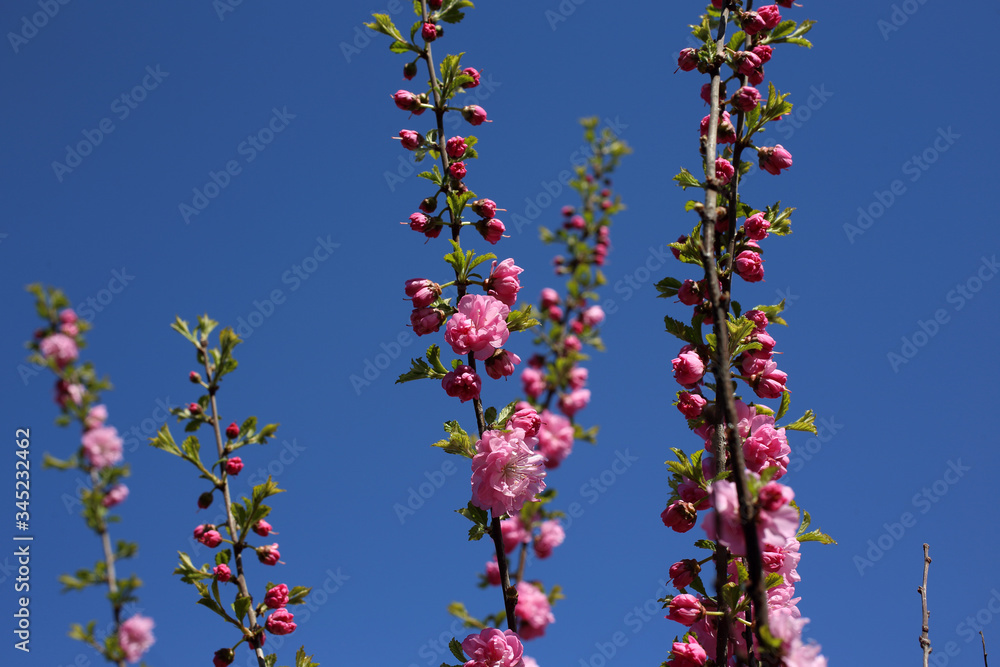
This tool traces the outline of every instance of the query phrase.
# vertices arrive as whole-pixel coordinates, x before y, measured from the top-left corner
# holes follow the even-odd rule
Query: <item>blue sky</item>
[[[112,424],[127,433],[132,492],[113,534],[140,542],[140,556],[129,565],[145,582],[140,607],[158,623],[149,665],[208,664],[224,628],[171,573],[195,526],[215,517],[194,509],[201,486],[190,468],[143,443],[164,420],[162,407],[195,399],[186,377],[195,359],[168,323],[203,313],[233,327],[246,322],[239,369],[219,393],[223,415],[281,423],[276,444],[248,453],[240,484],[267,470],[289,492],[275,499],[273,518],[285,565],[271,571],[252,563],[248,577],[326,588],[279,656],[302,643],[323,664],[437,665],[447,658],[436,642],[462,632],[444,610],[456,598],[481,615],[499,609],[498,593],[474,588],[490,546],[465,541],[468,466],[429,447],[448,418],[472,425],[472,412],[430,383],[392,384],[426,345],[409,334],[404,280],[445,275],[443,238],[429,244],[400,225],[427,193],[392,137],[402,128],[426,130],[427,118],[407,118],[388,97],[402,86],[402,59],[360,27],[373,11],[386,11],[408,26],[407,3],[122,2],[49,4],[52,16],[27,29],[45,1],[15,0],[0,8],[0,66],[8,93],[0,103],[10,129],[2,156],[1,286],[7,324],[0,332],[6,429],[31,427],[33,543],[31,570],[32,654],[2,648],[18,665],[84,665],[94,654],[65,636],[69,622],[108,618],[98,594],[58,594],[57,575],[95,562],[100,548],[73,509],[74,475],[40,470],[42,453],[67,454],[78,444],[74,432],[54,427],[50,377],[23,372],[24,342],[36,326],[27,282],[61,285],[76,304],[91,301],[93,330],[85,354],[117,387],[105,396]],[[990,42],[969,38],[967,15],[987,19],[998,11],[965,1],[804,3],[784,15],[817,20],[813,50],[780,48],[765,71],[798,107],[769,137],[793,153],[795,165],[780,177],[753,172],[743,191],[747,203],[795,205],[792,236],[765,240],[766,281],[737,287],[742,304],[787,301],[788,328],[774,332],[793,394],[792,413],[812,407],[825,428],[816,439],[793,433],[790,482],[802,504],[839,546],[804,545],[800,606],[831,663],[918,660],[920,545],[931,543],[931,633],[937,664],[975,664],[980,647],[967,617],[980,624],[995,651],[1000,575],[987,566],[1000,545],[997,527],[995,406],[998,240],[986,165],[998,133],[987,112],[998,100],[982,73]],[[536,228],[558,224],[558,208],[575,200],[555,185],[583,147],[578,118],[596,114],[634,148],[614,180],[628,208],[614,223],[605,292],[607,350],[589,363],[593,402],[579,419],[602,427],[596,448],[582,444],[550,478],[562,510],[580,504],[563,546],[529,573],[566,591],[545,638],[528,643],[540,665],[660,664],[679,626],[664,620],[654,604],[670,563],[693,554],[692,537],[662,527],[670,446],[699,446],[670,402],[676,387],[668,367],[680,344],[662,331],[663,316],[687,310],[656,297],[652,284],[666,275],[693,277],[692,268],[663,259],[666,245],[694,223],[670,177],[696,165],[701,76],[673,71],[698,3],[541,1],[524,10],[485,2],[436,44],[484,72],[475,100],[494,122],[477,129],[481,159],[471,164],[469,186],[504,207],[511,236],[494,250],[524,267],[522,295],[558,284]],[[394,509],[426,482],[441,484],[416,512],[401,519]],[[0,557],[3,613],[14,613],[12,555]],[[517,397],[519,382],[489,383],[487,401],[500,406]],[[195,202],[215,174],[216,197]],[[81,141],[94,145],[88,155],[66,156]]]

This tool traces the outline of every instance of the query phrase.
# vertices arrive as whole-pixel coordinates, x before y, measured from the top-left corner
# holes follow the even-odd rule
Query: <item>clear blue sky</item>
[[[36,32],[22,25],[40,10],[37,0],[11,0],[1,8],[4,142],[0,256],[5,324],[0,334],[5,429],[32,428],[32,654],[12,649],[13,556],[0,557],[0,613],[6,614],[4,654],[15,664],[67,666],[93,653],[64,636],[70,622],[107,618],[107,605],[94,593],[59,595],[57,575],[95,562],[99,544],[61,499],[74,494],[74,475],[40,470],[43,451],[66,455],[79,443],[74,431],[55,428],[49,376],[21,378],[22,344],[37,325],[25,284],[38,281],[63,287],[76,303],[94,299],[92,343],[85,353],[117,386],[106,398],[113,426],[147,437],[164,418],[159,405],[192,401],[190,347],[167,325],[206,311],[222,323],[254,325],[220,396],[224,418],[281,422],[276,445],[247,453],[241,484],[268,466],[286,492],[274,501],[273,521],[286,565],[248,572],[260,590],[265,578],[334,590],[290,638],[325,664],[437,665],[448,658],[428,642],[454,633],[445,606],[458,598],[480,615],[499,609],[498,593],[474,588],[490,546],[465,542],[466,520],[453,513],[469,499],[468,466],[431,448],[445,419],[460,418],[471,430],[472,412],[430,383],[392,384],[424,346],[408,337],[404,279],[445,276],[443,239],[427,244],[400,225],[427,191],[392,138],[402,128],[426,130],[428,117],[408,119],[388,97],[402,86],[402,59],[359,27],[387,3],[241,3],[220,15],[211,1],[66,3]],[[805,2],[786,16],[817,19],[813,50],[782,48],[765,70],[799,107],[772,136],[794,155],[794,167],[779,177],[756,173],[745,184],[748,203],[795,205],[792,237],[766,240],[766,282],[737,286],[742,304],[788,301],[789,329],[775,332],[797,413],[811,407],[827,427],[821,440],[793,434],[790,482],[800,502],[839,546],[804,545],[800,607],[832,664],[918,661],[920,544],[931,543],[931,634],[940,662],[953,641],[951,664],[978,664],[978,641],[962,622],[978,614],[991,648],[997,651],[1000,575],[990,564],[998,550],[995,407],[998,239],[988,166],[998,144],[988,40],[970,39],[970,27],[996,18],[997,9],[969,2]],[[615,181],[629,209],[617,218],[608,262],[606,347],[589,365],[593,400],[580,421],[601,426],[598,447],[581,446],[551,477],[563,509],[577,501],[584,510],[553,557],[529,572],[567,593],[546,636],[527,645],[542,667],[600,665],[599,645],[621,632],[628,641],[607,664],[659,665],[680,626],[664,620],[653,601],[670,563],[693,554],[692,535],[675,535],[661,525],[670,446],[699,446],[670,402],[676,388],[668,367],[680,344],[663,332],[663,315],[683,308],[655,298],[653,283],[666,275],[692,277],[691,267],[661,261],[665,244],[691,228],[685,194],[669,181],[681,166],[696,167],[701,76],[672,71],[699,3],[544,1],[521,7],[484,2],[434,48],[466,52],[465,62],[484,71],[478,99],[494,122],[477,129],[480,156],[467,179],[474,190],[528,221],[497,249],[523,267],[524,296],[556,283],[536,226],[556,224],[566,193],[535,210],[582,146],[579,116],[607,118],[634,148]],[[171,573],[195,526],[215,516],[194,509],[201,486],[190,468],[134,438],[127,447],[132,492],[113,534],[140,542],[140,556],[128,565],[145,581],[140,608],[158,623],[149,665],[208,664],[224,628]],[[430,477],[445,481],[417,512],[401,523],[394,509]],[[180,213],[213,174],[227,185],[195,216]],[[89,135],[97,145],[69,171],[52,166]],[[487,399],[501,405],[517,396],[520,382],[490,383]],[[871,540],[885,552],[858,572]],[[607,472],[620,455],[635,461],[620,475]],[[247,138],[267,129],[275,134],[258,148]],[[324,244],[333,248],[325,262],[307,260]],[[370,385],[351,386],[371,362]],[[905,352],[913,357],[893,367],[887,354]]]

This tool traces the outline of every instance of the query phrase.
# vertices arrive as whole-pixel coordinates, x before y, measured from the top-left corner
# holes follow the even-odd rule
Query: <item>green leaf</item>
[[[754,308],[764,313],[767,317],[769,323],[787,326],[787,322],[782,318],[780,317],[780,313],[785,309],[785,300],[783,299],[779,304],[771,306],[767,305],[758,305]]]
[[[679,187],[685,190],[689,187],[703,187],[703,184],[686,169],[682,168],[680,172],[671,179],[678,182]]]
[[[474,505],[470,500],[466,507],[455,511],[472,521],[474,525],[469,531],[469,541],[479,541],[484,535],[489,534],[489,523],[488,512]]]
[[[393,23],[389,15],[383,14],[372,14],[376,22],[370,23],[365,23],[366,27],[388,36],[398,41],[405,41],[402,35]]]
[[[295,667],[319,667],[320,664],[313,662],[313,656],[307,656],[303,646],[299,648],[296,654],[296,660]]]
[[[420,357],[411,360],[411,370],[399,376],[396,382],[398,384],[420,379],[441,379],[447,374],[448,370],[441,362],[440,357],[440,348],[436,345],[431,345],[427,351],[427,361]]]
[[[803,431],[810,432],[817,436],[818,433],[814,423],[815,421],[815,416],[812,410],[807,410],[801,418],[789,424],[783,426],[786,430]]]
[[[677,320],[675,320],[669,316],[665,316],[665,320],[666,331],[686,342],[696,345],[701,343],[694,329]]]
[[[431,446],[443,448],[446,453],[461,455],[471,459],[475,455],[471,439],[465,430],[461,427],[457,421],[449,421],[444,424],[444,429],[449,435],[449,440],[440,440]]]
[[[214,600],[209,597],[202,597],[197,600],[197,603],[202,605],[213,611],[223,618],[228,620],[227,615],[220,605]]]
[[[165,423],[158,431],[156,437],[150,440],[150,445],[154,447],[183,458],[184,455],[174,440],[168,427]]]
[[[787,412],[788,408],[790,404],[790,393],[788,390],[784,390],[782,394],[781,402],[778,410],[775,416],[775,420],[782,418]]]
[[[424,178],[430,181],[439,187],[442,185],[442,178],[441,173],[437,165],[434,165],[431,171],[425,171],[418,174],[418,177]]]
[[[683,284],[680,280],[670,277],[666,277],[654,285],[660,293],[657,298],[669,298],[677,295],[679,289]]]
[[[517,400],[505,406],[499,413],[493,423],[499,426],[503,426],[516,411]]]
[[[695,547],[709,550],[714,551],[716,550],[716,544],[710,540],[704,539],[698,539],[694,544]]]
[[[838,544],[833,538],[828,535],[823,533],[818,529],[800,535],[796,538],[801,542],[816,541],[825,544]]]
[[[449,644],[449,648],[453,656],[454,656],[463,664],[467,661],[464,654],[461,644],[457,640],[456,638],[452,638]]]
[[[454,24],[460,22],[464,17],[464,12],[460,11],[461,9],[474,7],[474,4],[469,0],[458,0],[443,7],[437,15],[439,20],[447,23]]]
[[[510,332],[514,332],[524,330],[540,324],[539,321],[531,316],[532,304],[526,304],[523,309],[510,311],[507,320],[507,327]]]
[[[242,622],[244,618],[248,613],[252,605],[252,598],[249,596],[241,596],[237,596],[232,606],[235,613],[235,617]]]

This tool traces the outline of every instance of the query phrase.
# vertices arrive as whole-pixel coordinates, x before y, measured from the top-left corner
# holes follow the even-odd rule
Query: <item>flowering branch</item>
[[[117,577],[116,561],[135,556],[139,547],[134,543],[120,541],[113,547],[108,523],[117,519],[109,511],[127,498],[129,489],[121,480],[129,475],[129,465],[121,464],[123,443],[115,428],[107,425],[108,410],[100,401],[100,391],[111,388],[108,380],[98,378],[91,362],[78,364],[79,351],[86,343],[83,334],[90,328],[88,322],[78,319],[63,291],[34,284],[27,288],[36,298],[36,311],[46,323],[27,345],[33,352],[29,361],[48,367],[56,375],[55,400],[61,412],[55,423],[65,427],[73,421],[80,422],[83,433],[79,449],[69,459],[61,460],[46,453],[43,466],[65,470],[79,470],[90,480],[90,487],[81,493],[82,514],[88,527],[96,533],[101,542],[103,557],[93,568],[79,570],[73,575],[62,575],[60,579],[65,591],[78,590],[97,585],[107,586],[113,620],[113,632],[100,641],[95,632],[96,621],[90,621],[86,627],[73,623],[69,635],[93,647],[104,659],[121,667],[138,661],[154,642],[152,619],[136,613],[123,622],[122,617],[126,605],[137,601],[136,592],[142,582],[134,575],[122,580]],[[17,495],[19,512],[16,517],[25,531],[29,528],[29,497],[26,484],[25,491]],[[24,459],[27,472],[27,448],[17,452]]]
[[[240,631],[240,639],[232,646],[219,649],[213,657],[214,667],[224,667],[235,661],[235,650],[244,640],[253,652],[260,667],[273,667],[278,656],[264,654],[265,631],[280,635],[291,634],[297,627],[288,605],[304,604],[310,588],[268,584],[262,602],[255,605],[247,581],[243,556],[245,551],[252,550],[263,565],[273,566],[281,561],[277,543],[252,547],[247,541],[250,532],[265,538],[274,530],[265,519],[271,513],[265,499],[283,491],[271,479],[253,488],[251,496],[238,503],[232,501],[229,480],[240,473],[244,465],[241,457],[232,455],[236,450],[251,444],[265,444],[276,432],[277,424],[267,424],[257,432],[257,420],[252,416],[239,425],[234,421],[223,430],[216,396],[222,379],[237,368],[232,352],[241,341],[229,327],[219,333],[219,348],[209,348],[209,336],[219,324],[206,316],[200,317],[193,332],[186,321],[177,318],[172,327],[195,346],[204,376],[192,370],[188,379],[207,391],[197,401],[170,411],[185,423],[185,432],[196,432],[204,425],[210,425],[215,441],[215,463],[207,467],[201,459],[199,439],[191,434],[179,446],[165,424],[150,445],[179,457],[195,466],[201,477],[212,483],[211,490],[200,494],[198,508],[207,509],[212,503],[215,491],[221,492],[225,507],[225,528],[229,539],[223,537],[213,523],[196,526],[193,537],[212,550],[225,542],[233,546],[216,552],[214,568],[206,564],[196,568],[187,553],[180,552],[180,565],[175,571],[183,582],[194,585],[201,596],[197,602],[211,610]],[[223,602],[219,584],[236,583],[237,591],[230,606]],[[301,646],[296,655],[296,667],[316,667]],[[235,575],[228,565],[231,558],[235,568]],[[259,622],[268,613],[266,623]]]

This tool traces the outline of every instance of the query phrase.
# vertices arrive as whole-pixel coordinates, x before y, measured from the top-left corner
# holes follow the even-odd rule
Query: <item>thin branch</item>
[[[930,653],[932,652],[931,643],[929,637],[929,613],[927,601],[927,586],[929,567],[931,560],[929,556],[929,545],[925,543],[923,546],[924,555],[923,578],[922,584],[918,589],[921,598],[922,612],[922,630],[919,642],[923,652],[923,667],[928,667]]]
[[[979,633],[981,637],[983,649],[984,665],[986,667],[988,667],[987,652],[986,650],[985,639],[981,630]]]

